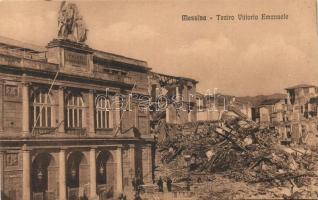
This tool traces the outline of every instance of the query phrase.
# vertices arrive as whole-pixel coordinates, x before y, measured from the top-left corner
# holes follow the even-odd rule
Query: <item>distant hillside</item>
[[[268,95],[262,95],[252,96],[236,97],[236,99],[243,101],[247,101],[251,103],[253,107],[254,106],[257,106],[261,104],[264,100],[273,99],[284,99],[288,96],[286,94],[274,93],[276,94]]]

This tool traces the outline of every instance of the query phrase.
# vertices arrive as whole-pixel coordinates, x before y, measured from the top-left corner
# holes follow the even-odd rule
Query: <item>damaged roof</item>
[[[136,66],[141,67],[147,70],[151,70],[151,69],[148,65],[146,61],[135,59],[127,57],[124,56],[111,53],[98,50],[94,50],[94,56],[98,58],[107,60],[112,61],[123,63],[125,63]]]
[[[300,84],[290,87],[284,89],[288,90],[300,88],[304,88],[317,87],[317,86],[306,84]]]
[[[263,101],[262,101],[260,105],[258,106],[272,105],[276,104],[277,103],[282,100],[284,99],[267,99]]]

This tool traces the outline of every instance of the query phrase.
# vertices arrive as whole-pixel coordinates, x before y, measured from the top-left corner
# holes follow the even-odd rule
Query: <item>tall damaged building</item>
[[[280,135],[281,141],[284,144],[299,144],[316,145],[318,141],[318,122],[317,111],[318,87],[313,85],[303,84],[298,85],[286,88],[287,98],[278,98],[263,100],[254,110],[252,119],[264,126],[270,127],[277,130]]]
[[[303,144],[316,145],[318,141],[318,125],[317,108],[318,88],[317,86],[304,84],[300,84],[292,87],[286,88],[287,96],[285,122],[283,126],[278,126],[283,140],[291,141],[295,143]]]
[[[152,72],[148,74],[149,76],[151,100],[154,106],[152,109],[153,113],[152,118],[153,121],[157,121],[161,119],[165,119],[166,123],[177,124],[183,124],[188,122],[192,122],[196,121],[196,115],[195,111],[196,107],[196,85],[198,81],[189,78],[173,76]]]

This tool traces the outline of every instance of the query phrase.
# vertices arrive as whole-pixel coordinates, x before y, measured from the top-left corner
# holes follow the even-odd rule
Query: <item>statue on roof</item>
[[[59,11],[58,18],[58,37],[62,39],[67,39],[75,42],[79,42],[83,43],[86,41],[87,37],[87,32],[88,30],[82,16],[80,15],[77,7],[76,4],[63,1],[61,4]]]

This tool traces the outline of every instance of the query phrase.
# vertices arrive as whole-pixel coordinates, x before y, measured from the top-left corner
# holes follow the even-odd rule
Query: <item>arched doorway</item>
[[[89,178],[89,166],[86,159],[84,154],[81,152],[76,151],[69,154],[67,161],[66,179],[68,196],[68,200],[77,200],[82,197],[87,196],[88,196]]]
[[[101,151],[98,155],[96,161],[96,177],[97,193],[99,196],[101,200],[104,200],[113,197],[115,182],[116,173],[115,169],[115,165],[112,154],[108,151]]]
[[[56,164],[54,159],[53,156],[48,153],[39,153],[34,159],[32,163],[31,170],[31,177],[32,199],[35,200],[46,200],[55,199],[56,197],[56,189],[57,191],[56,181],[57,177],[56,176]]]

